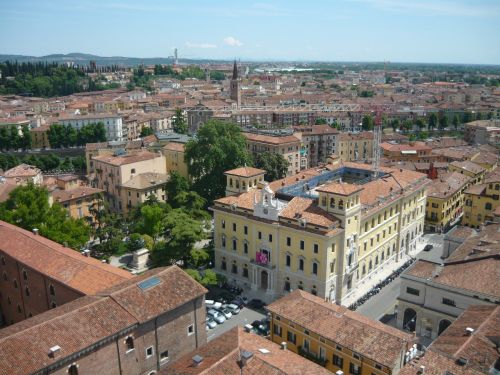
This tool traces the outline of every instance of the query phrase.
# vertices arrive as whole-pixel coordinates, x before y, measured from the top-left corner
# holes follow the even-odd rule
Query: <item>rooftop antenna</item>
[[[381,139],[382,127],[381,110],[379,106],[377,106],[375,119],[374,123],[374,127],[373,156],[372,164],[373,178],[376,179],[379,177],[380,171],[380,149]]]

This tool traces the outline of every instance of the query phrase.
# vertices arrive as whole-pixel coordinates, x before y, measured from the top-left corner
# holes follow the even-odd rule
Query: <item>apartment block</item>
[[[441,264],[425,260],[418,260],[401,275],[401,288],[398,300],[398,308],[397,327],[414,333],[418,335],[434,339],[438,336],[461,314],[471,305],[490,305],[500,303],[500,280],[498,271],[500,266],[500,224],[487,225],[480,233],[472,232]]]
[[[472,186],[464,192],[465,205],[464,206],[464,213],[462,221],[462,225],[467,225],[476,228],[478,228],[487,222],[493,222],[494,220],[495,212],[500,205],[500,169],[487,174],[483,183]]]
[[[459,222],[463,215],[463,209],[465,201],[464,194],[471,184],[471,179],[465,175],[457,172],[448,172],[440,176],[429,185],[427,202],[426,203],[426,216],[425,220],[426,230],[438,232],[445,231]]]
[[[365,317],[344,307],[329,303],[320,298],[300,290],[296,290],[265,307],[271,315],[271,333],[270,340],[278,344],[285,342],[289,350],[319,362],[327,369],[334,373],[341,371],[346,374],[359,375],[372,375],[397,374],[405,363],[405,354],[414,345],[414,337],[382,323]]]
[[[377,271],[382,264],[389,264],[414,251],[418,240],[423,233],[427,179],[424,174],[405,170],[384,168],[381,178],[373,179],[370,165],[344,162],[303,171],[298,174],[267,184],[262,181],[259,174],[249,176],[247,171],[234,170],[226,174],[228,196],[215,201],[213,207],[215,226],[215,269],[226,276],[230,282],[262,291],[263,298],[270,300],[288,293],[292,289],[303,289],[330,301],[339,303],[356,289],[357,284]]]
[[[123,130],[123,121],[122,116],[110,113],[101,113],[103,114],[79,115],[63,115],[57,119],[57,123],[64,125],[69,125],[75,129],[79,129],[85,125],[102,122],[106,130],[106,139],[109,141],[121,141],[127,139],[127,135]]]
[[[373,156],[373,139],[374,137],[373,132],[363,132],[359,133],[340,133],[337,137],[337,145],[335,153],[342,161],[365,161],[370,160]]]
[[[106,155],[94,156],[92,159],[96,173],[92,181],[93,186],[103,190],[106,198],[110,204],[110,208],[117,212],[126,212],[137,203],[143,201],[146,196],[153,194],[159,201],[166,201],[164,186],[167,178],[165,157],[160,154],[154,153],[147,151],[140,151],[132,154],[123,154],[120,152],[114,155]],[[132,191],[136,195],[132,201]]]

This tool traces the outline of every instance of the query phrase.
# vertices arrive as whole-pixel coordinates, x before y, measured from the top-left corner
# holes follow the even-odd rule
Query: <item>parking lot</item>
[[[235,315],[228,319],[223,323],[218,325],[214,328],[207,331],[207,337],[208,341],[212,340],[236,326],[240,326],[242,327],[247,324],[251,324],[254,320],[260,320],[266,317],[266,314],[262,311],[256,311],[250,308],[244,307],[239,314]]]

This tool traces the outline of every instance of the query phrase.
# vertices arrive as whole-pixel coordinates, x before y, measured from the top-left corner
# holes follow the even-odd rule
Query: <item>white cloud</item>
[[[208,43],[196,43],[186,42],[185,45],[189,48],[201,48],[206,49],[217,48],[217,45]]]
[[[233,46],[242,46],[243,44],[242,42],[235,38],[231,36],[227,36],[229,37],[224,38],[224,42],[226,45]]]

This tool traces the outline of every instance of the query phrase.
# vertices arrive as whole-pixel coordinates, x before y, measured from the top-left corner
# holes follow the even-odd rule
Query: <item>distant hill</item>
[[[163,64],[172,64],[173,60],[171,58],[159,57],[146,58],[126,57],[118,56],[104,57],[90,54],[78,53],[71,53],[67,54],[52,54],[44,56],[34,56],[16,55],[0,54],[0,62],[10,60],[8,61],[29,62],[54,62],[61,63],[72,62],[79,65],[88,65],[91,60],[96,61],[96,65],[109,65],[132,66],[136,66],[142,64],[146,65]],[[224,62],[221,60],[197,59],[179,59],[179,62],[185,64],[198,64],[220,62]]]

